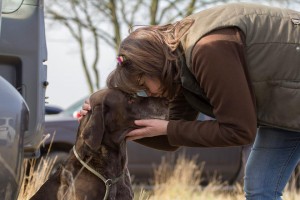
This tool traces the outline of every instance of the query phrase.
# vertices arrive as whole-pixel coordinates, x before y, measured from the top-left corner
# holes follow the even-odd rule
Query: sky
[[[63,28],[58,28],[50,29],[46,24],[46,37],[47,43],[48,59],[45,64],[47,65],[47,77],[49,84],[46,90],[46,97],[48,97],[47,101],[49,104],[58,106],[62,108],[66,108],[75,102],[89,95],[89,90],[84,76],[78,51],[79,50],[77,45],[72,38],[68,31]],[[113,50],[109,47],[105,46],[101,46],[101,51],[103,51],[103,56],[101,53],[99,68],[102,70],[100,79],[102,88],[105,84],[106,76],[114,69],[116,63],[115,58],[116,56]]]

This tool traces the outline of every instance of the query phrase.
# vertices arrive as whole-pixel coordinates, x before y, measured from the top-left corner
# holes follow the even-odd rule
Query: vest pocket
[[[259,84],[255,84],[255,89],[257,105],[257,110],[258,120],[263,124],[270,125],[281,128],[289,130],[300,130],[300,109],[299,111],[300,103],[300,81],[297,80],[293,81],[279,80],[281,81],[272,81],[260,82]]]
[[[278,85],[280,87],[294,89],[300,89],[300,80],[296,80],[292,81],[277,81],[279,82]]]

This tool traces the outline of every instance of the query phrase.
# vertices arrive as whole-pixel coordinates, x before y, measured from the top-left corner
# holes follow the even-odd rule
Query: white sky
[[[49,97],[47,101],[49,104],[53,104],[65,108],[69,106],[73,103],[89,94],[89,92],[83,72],[83,68],[81,66],[81,61],[78,52],[78,48],[77,44],[73,41],[68,31],[62,28],[52,30],[48,30],[46,24],[46,34],[48,54],[48,60],[46,63],[48,67],[48,80],[49,84],[46,90],[46,96]],[[115,66],[115,53],[111,48],[102,46],[100,50],[102,52],[100,59],[100,63],[99,67],[101,71],[101,86],[105,86],[105,80],[111,70],[113,70]]]

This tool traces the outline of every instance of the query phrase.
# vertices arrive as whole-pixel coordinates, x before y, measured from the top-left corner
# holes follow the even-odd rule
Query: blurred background
[[[120,41],[127,36],[129,27],[136,25],[144,25],[163,24],[177,21],[188,15],[210,7],[227,3],[240,2],[260,3],[261,4],[291,8],[300,11],[300,0],[246,0],[242,1],[230,0],[122,0],[67,0],[63,1],[57,0],[45,0],[46,26],[46,34],[48,49],[48,77],[49,85],[46,92],[48,98],[47,103],[66,108],[80,99],[84,99],[91,93],[105,86],[105,81],[108,74],[115,68],[117,51]]]

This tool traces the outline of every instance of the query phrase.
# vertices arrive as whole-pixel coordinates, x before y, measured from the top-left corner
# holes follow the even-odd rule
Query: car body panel
[[[26,156],[38,156],[38,146],[42,138],[43,132],[44,112],[46,80],[46,67],[43,63],[47,60],[47,54],[44,23],[44,15],[43,0],[22,0],[20,6],[12,12],[2,14],[2,25],[0,41],[0,75],[18,90],[25,100],[30,110],[29,130],[24,137],[25,153]],[[11,2],[18,2],[15,0]]]
[[[29,117],[29,110],[23,98],[15,88],[3,78],[0,75],[0,92],[1,96],[0,101],[0,114],[1,112],[0,121],[0,199],[16,199],[18,193],[17,192],[19,188],[22,177],[23,151],[23,143],[25,132],[28,131]]]
[[[17,199],[22,180],[23,172],[23,158],[35,157],[39,156],[39,147],[44,131],[45,93],[45,89],[47,85],[46,76],[46,67],[43,63],[47,58],[44,21],[44,4],[43,0],[8,0],[0,1],[2,11],[0,42],[0,92],[1,96],[0,101],[0,199]]]
[[[76,139],[77,129],[79,125],[79,122],[74,118],[70,116],[67,116],[61,113],[61,114],[46,115],[45,120],[46,121],[45,126],[45,132],[46,134],[50,134],[50,138],[54,137],[54,143],[59,143],[64,144],[62,143],[68,144],[71,148],[74,144]],[[51,140],[47,140],[45,144],[50,144]]]

